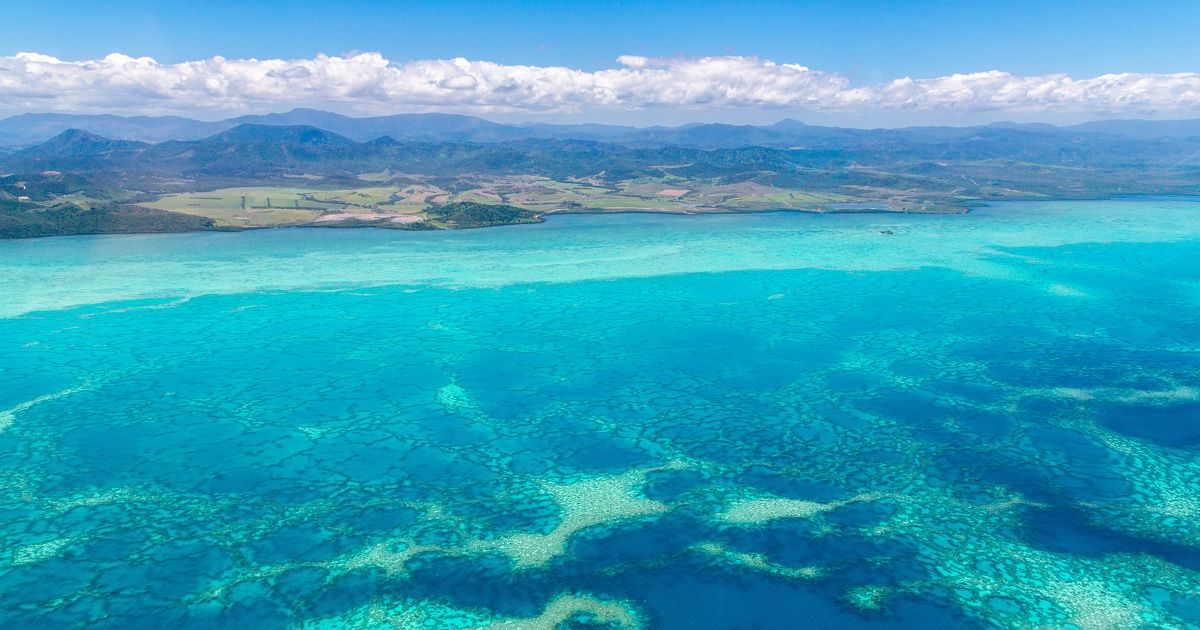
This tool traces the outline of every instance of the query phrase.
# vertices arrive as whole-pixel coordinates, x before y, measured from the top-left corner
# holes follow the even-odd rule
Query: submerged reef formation
[[[1183,262],[1200,259],[1200,239],[988,247],[975,262],[942,252],[954,264],[860,270],[821,266],[480,285],[425,283],[266,288],[179,297],[165,279],[161,296],[64,306],[0,318],[0,360],[15,376],[0,383],[0,614],[5,626],[349,628],[616,628],[733,627],[1187,629],[1200,625],[1200,318],[1200,284]],[[731,231],[696,264],[712,271],[731,253],[789,235],[769,231],[760,216]],[[1018,218],[982,215],[969,239],[997,240],[1022,228]],[[510,247],[502,232],[456,232],[461,254]],[[1056,215],[1036,206],[1027,221],[1089,234],[1079,215]],[[907,218],[897,232],[927,231],[917,242],[954,238],[926,218]],[[686,229],[639,232],[663,248],[689,244]],[[825,229],[874,233],[883,219],[848,217]],[[571,251],[573,236],[549,231],[533,244],[548,251]],[[147,240],[126,243],[172,265],[177,255]],[[292,258],[331,256],[299,240]],[[1173,220],[1200,223],[1200,213],[1179,212]]]

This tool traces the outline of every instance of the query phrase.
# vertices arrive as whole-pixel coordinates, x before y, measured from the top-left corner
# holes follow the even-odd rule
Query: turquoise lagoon
[[[436,233],[305,229],[171,235],[74,237],[0,243],[0,622],[4,627],[481,628],[910,628],[1195,628],[1200,626],[1200,203],[1167,198],[1096,202],[1008,203],[961,216],[764,214],[749,216],[568,216],[533,226]]]

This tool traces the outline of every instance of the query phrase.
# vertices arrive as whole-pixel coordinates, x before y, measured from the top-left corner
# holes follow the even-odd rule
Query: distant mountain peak
[[[111,139],[77,128],[71,128],[59,133],[45,142],[23,150],[19,154],[29,157],[55,157],[88,155],[117,150],[128,150],[148,146],[141,142]]]
[[[383,135],[368,142],[368,144],[379,147],[385,147],[396,146],[402,143],[387,135]]]
[[[239,143],[285,143],[315,145],[351,145],[356,144],[353,140],[332,132],[308,125],[293,125],[283,126],[259,124],[242,124],[233,128],[211,136],[207,140],[216,142]]]
[[[109,139],[82,129],[76,128],[71,128],[61,132],[46,142],[63,143],[86,142],[107,141]]]
[[[801,121],[795,119],[787,118],[788,119],[783,119],[771,125],[768,125],[769,128],[779,131],[793,131],[802,130],[808,127],[808,125]]]

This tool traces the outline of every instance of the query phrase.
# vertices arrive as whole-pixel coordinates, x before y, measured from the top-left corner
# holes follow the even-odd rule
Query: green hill
[[[210,229],[214,226],[212,219],[132,206],[102,205],[85,208],[68,203],[45,207],[34,204],[0,200],[0,238],[25,238],[47,236],[94,234],[182,232]]]

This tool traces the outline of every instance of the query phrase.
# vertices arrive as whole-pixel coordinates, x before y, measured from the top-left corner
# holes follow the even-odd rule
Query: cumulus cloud
[[[1200,110],[1200,73],[1154,74],[1124,73],[1077,79],[1061,74],[1025,76],[993,71],[923,79],[902,78],[883,84],[855,86],[842,75],[754,57],[653,58],[621,55],[615,67],[590,72],[555,66],[506,65],[460,58],[393,63],[377,53],[295,59],[228,59],[220,57],[170,64],[115,53],[98,60],[66,61],[32,52],[0,57],[0,109],[11,111],[138,111],[151,113],[240,112],[302,105],[372,113],[415,111],[546,112],[662,108],[751,108],[810,111],[912,110],[951,111],[1042,111],[1151,113]]]

